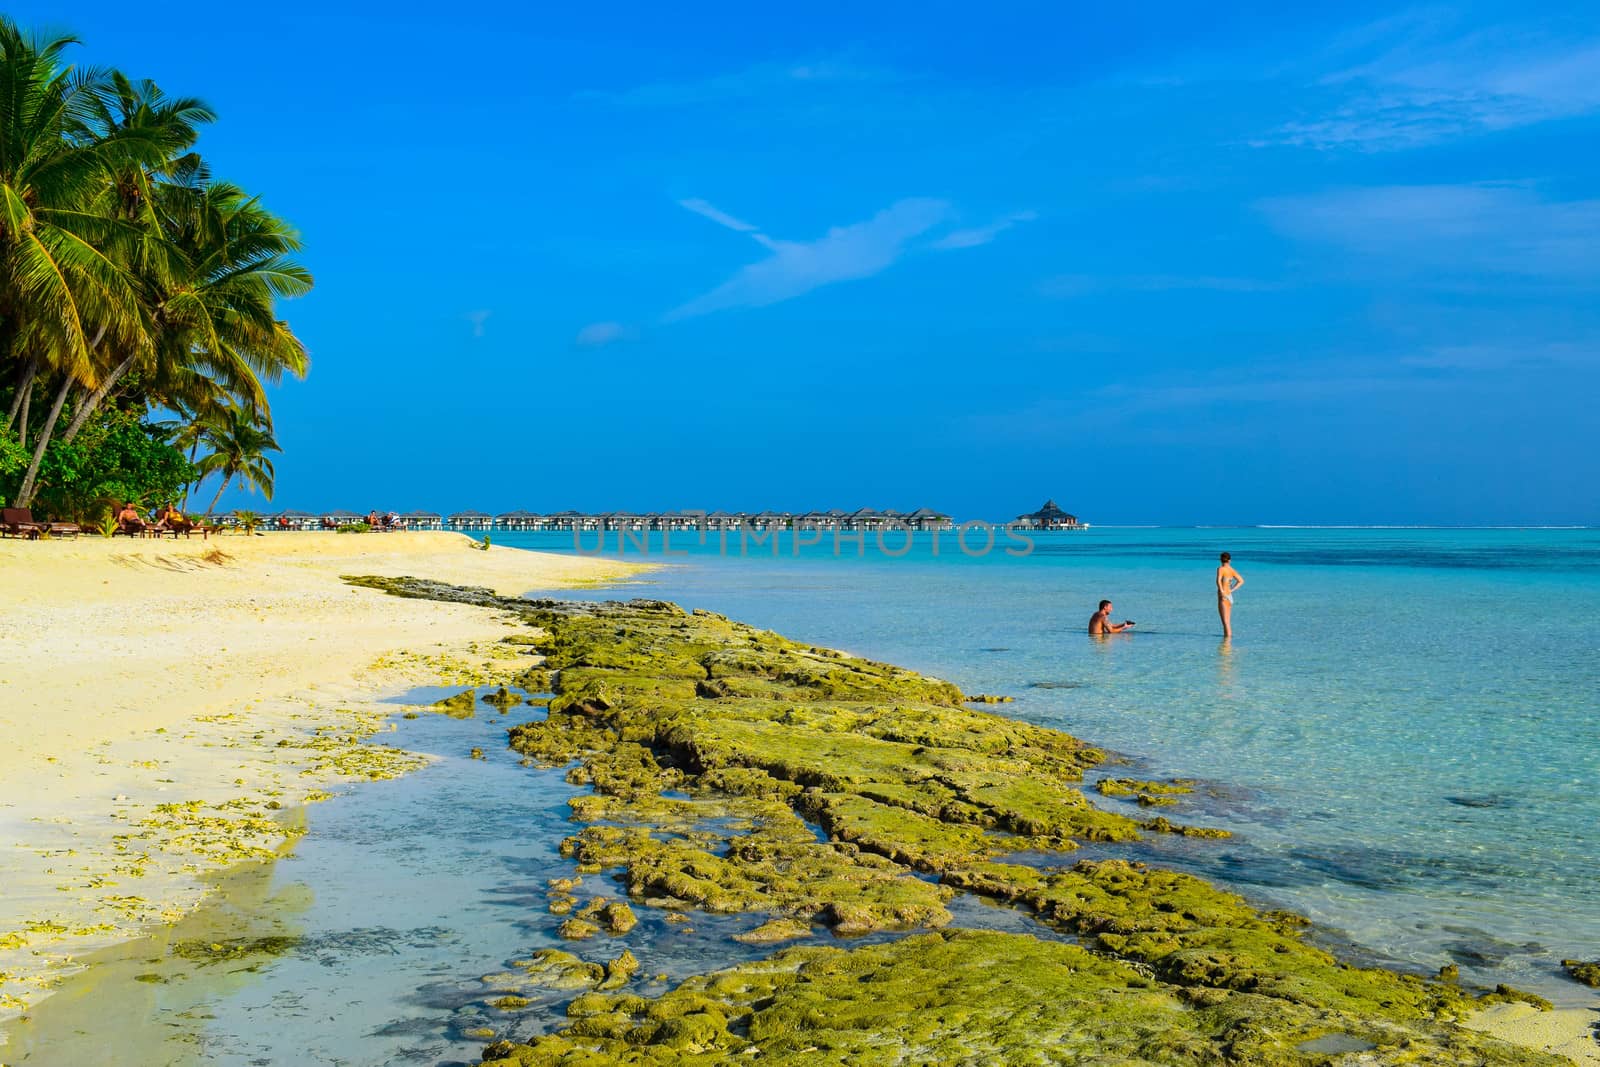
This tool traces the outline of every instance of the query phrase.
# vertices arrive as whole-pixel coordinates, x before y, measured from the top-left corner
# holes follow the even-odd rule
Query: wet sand
[[[389,776],[419,765],[417,756],[360,742],[382,728],[393,709],[376,698],[451,673],[469,680],[475,666],[517,652],[497,644],[507,625],[491,610],[427,602],[405,602],[341,582],[342,574],[412,575],[518,593],[623,580],[641,567],[504,548],[478,551],[464,534],[275,534],[170,541],[102,539],[0,542],[0,865],[7,875],[0,903],[0,1017],[35,1004],[81,956],[185,915],[205,894],[205,874],[270,854],[295,834],[286,814],[334,782]]]

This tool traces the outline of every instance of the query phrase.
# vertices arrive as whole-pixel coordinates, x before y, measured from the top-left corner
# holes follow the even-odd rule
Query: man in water
[[[1218,612],[1223,626],[1225,638],[1231,638],[1231,615],[1233,603],[1233,595],[1244,583],[1244,579],[1231,565],[1231,554],[1223,551],[1220,556],[1220,564],[1216,573],[1216,587],[1218,599]]]
[[[1113,606],[1111,600],[1102,600],[1099,604],[1099,610],[1090,618],[1088,626],[1088,633],[1092,636],[1099,636],[1122,632],[1136,625],[1131,621],[1119,623],[1112,622],[1110,616]]]

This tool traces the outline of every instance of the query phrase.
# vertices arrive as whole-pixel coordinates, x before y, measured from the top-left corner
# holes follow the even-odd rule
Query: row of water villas
[[[922,530],[950,529],[953,525],[949,516],[924,507],[907,513],[862,508],[854,512],[834,511],[802,513],[768,512],[754,513],[721,511],[705,512],[677,511],[658,513],[613,512],[594,514],[566,511],[545,515],[522,510],[495,515],[477,511],[465,511],[443,516],[427,513],[413,513],[402,516],[410,527],[481,531],[491,530],[588,532],[595,531],[669,531],[803,528],[853,531],[903,527]]]
[[[410,511],[382,520],[385,529],[445,529],[481,532],[498,530],[575,532],[614,531],[635,532],[758,529],[803,529],[856,532],[888,529],[949,530],[957,526],[947,514],[923,507],[911,512],[863,508],[852,512],[837,510],[796,513],[782,512],[674,511],[659,513],[582,513],[570,510],[545,515],[521,509],[496,515],[470,510],[447,515],[428,511]],[[363,521],[361,514],[343,510],[315,514],[291,510],[269,517],[269,529],[323,529]],[[1037,511],[1000,525],[1032,530],[1081,530],[1088,526],[1050,500]],[[225,516],[223,523],[237,521],[234,516]]]

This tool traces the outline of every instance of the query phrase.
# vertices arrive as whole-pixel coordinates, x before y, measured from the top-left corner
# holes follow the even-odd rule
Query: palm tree
[[[249,489],[259,488],[269,501],[273,495],[274,468],[266,453],[281,451],[268,423],[263,422],[262,413],[231,404],[208,417],[202,424],[200,441],[211,450],[198,464],[202,480],[213,473],[220,473],[222,481],[205,514],[211,517],[219,500],[234,478],[238,477]]]
[[[110,83],[103,71],[72,69],[61,62],[62,53],[76,40],[68,36],[38,37],[23,33],[11,19],[0,16],[0,372],[15,375],[16,393],[3,427],[8,430],[21,418],[25,441],[28,409],[40,373],[61,383],[43,427],[17,503],[29,503],[39,464],[72,386],[96,381],[94,350],[105,339],[131,350],[147,346],[143,308],[115,254],[116,246],[136,237],[137,229],[93,209],[105,189],[108,167],[153,164],[162,156],[161,144],[146,129],[95,131],[93,120]]]
[[[199,127],[215,117],[199,99],[167,97],[153,82],[132,80],[119,72],[68,68],[61,59],[74,37],[29,35],[0,15],[0,382],[15,382],[0,434],[17,427],[19,442],[33,447],[15,504],[30,505],[45,453],[64,414],[63,442],[71,442],[105,401],[117,395],[206,424],[190,434],[188,443],[225,439],[250,443],[257,453],[223,478],[261,476],[270,497],[272,466],[261,453],[275,450],[265,388],[288,374],[303,378],[309,363],[304,345],[276,314],[276,300],[308,292],[313,278],[294,258],[301,246],[296,231],[235,185],[215,181],[194,149]],[[54,398],[42,421],[30,409],[40,393]],[[258,441],[226,433],[233,424],[255,431]]]
[[[105,373],[98,387],[86,393],[62,438],[70,442],[117,382],[142,362],[148,390],[169,407],[181,404],[195,389],[194,377],[204,377],[232,396],[256,408],[266,408],[265,385],[278,383],[285,372],[303,378],[310,364],[304,346],[284,322],[275,318],[275,299],[302,295],[312,287],[311,274],[289,256],[300,248],[298,234],[231,183],[215,183],[199,188],[173,184],[156,185],[153,192],[168,254],[161,263],[136,272],[141,297],[153,308],[149,356],[134,351]]]

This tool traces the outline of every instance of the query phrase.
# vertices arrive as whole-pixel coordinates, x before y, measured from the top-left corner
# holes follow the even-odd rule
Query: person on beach
[[[1231,566],[1231,554],[1225,551],[1220,554],[1220,562],[1215,578],[1218,601],[1217,605],[1224,632],[1224,638],[1231,637],[1231,615],[1233,604],[1233,595],[1244,583],[1243,577]]]
[[[1103,636],[1109,634],[1120,633],[1134,626],[1134,622],[1128,621],[1120,623],[1111,622],[1110,615],[1113,606],[1111,600],[1101,600],[1099,604],[1099,610],[1090,618],[1088,626],[1088,632],[1090,636]]]

